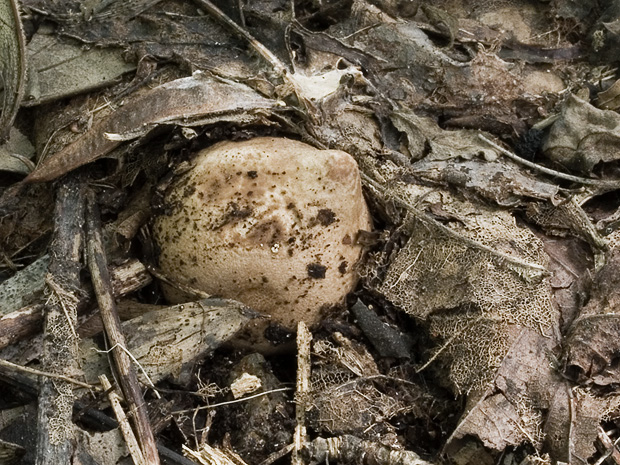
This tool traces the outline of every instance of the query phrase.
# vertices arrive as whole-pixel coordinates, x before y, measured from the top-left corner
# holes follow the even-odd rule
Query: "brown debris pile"
[[[0,35],[0,387],[3,391],[0,456],[4,463],[224,463],[269,465],[273,463],[461,464],[620,463],[620,426],[618,285],[620,244],[619,85],[620,6],[617,2],[459,1],[342,0],[225,2],[165,0],[98,1],[0,0],[4,33]],[[214,261],[214,254],[192,233],[171,270],[165,267],[152,228],[175,213],[171,234],[201,229],[196,216],[184,218],[181,198],[219,199],[217,218],[208,223],[223,262],[247,265],[190,276],[183,267]],[[295,141],[275,148],[285,167],[200,167],[217,171],[206,186],[187,185],[202,151],[222,142],[262,150],[256,141]],[[318,155],[305,158],[290,146],[345,155],[351,170],[330,159],[325,174],[306,169]],[[329,180],[343,185],[346,176],[355,176],[356,188],[337,191],[339,209],[331,208]],[[288,222],[257,221],[259,209],[276,204]],[[353,213],[353,202],[365,207],[359,191],[360,177],[372,220]],[[237,293],[236,276],[253,268],[270,271],[244,278],[247,289]],[[302,264],[287,271],[278,268],[285,252]],[[339,287],[336,297],[310,295],[305,290]],[[361,216],[353,231],[339,232],[349,216]],[[257,239],[245,242],[224,235],[225,225],[234,225],[236,237]],[[299,190],[295,201],[285,201],[292,188]],[[264,172],[274,182],[257,183]],[[338,251],[354,248],[353,259]],[[335,273],[348,277],[341,287]]]

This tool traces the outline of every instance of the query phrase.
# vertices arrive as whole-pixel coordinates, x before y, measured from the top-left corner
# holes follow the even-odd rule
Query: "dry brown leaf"
[[[599,93],[597,97],[597,104],[599,108],[609,110],[617,110],[620,106],[620,80],[616,80],[610,87],[604,91]]]
[[[572,94],[565,102],[558,120],[554,123],[542,148],[547,157],[565,167],[585,173],[590,173],[597,164],[617,161],[619,157],[617,147],[620,137],[620,115],[614,111],[598,109],[589,103]]]
[[[45,160],[26,178],[26,182],[39,182],[52,180],[76,168],[106,155],[123,142],[141,137],[157,126],[165,124],[187,126],[201,125],[222,121],[248,122],[257,119],[258,112],[267,112],[276,108],[277,102],[263,97],[245,85],[197,73],[192,76],[179,79],[161,85],[130,101],[96,124],[77,140]]]
[[[598,275],[591,293],[592,297],[572,326],[567,336],[565,344],[565,371],[568,376],[581,384],[588,384],[592,383],[603,386],[620,383],[620,369],[618,365],[618,355],[620,351],[620,300],[620,249],[614,248],[609,258],[608,262]]]
[[[543,437],[543,409],[548,408],[552,394],[557,388],[560,377],[555,374],[549,366],[548,353],[553,344],[551,339],[544,337],[535,330],[514,328],[515,333],[510,337],[514,342],[498,370],[494,380],[485,392],[477,397],[469,399],[468,406],[457,427],[448,441],[448,450],[454,440],[470,435],[478,437],[487,447],[498,450],[525,442],[529,442],[536,446],[541,446]]]

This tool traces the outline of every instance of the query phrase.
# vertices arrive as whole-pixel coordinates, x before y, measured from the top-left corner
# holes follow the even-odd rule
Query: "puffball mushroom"
[[[320,150],[301,142],[284,138],[261,137],[242,142],[223,142],[199,152],[193,162],[195,166],[171,186],[164,199],[165,213],[155,219],[153,233],[160,250],[159,261],[160,270],[175,281],[210,294],[240,301],[252,308],[271,316],[271,321],[294,331],[300,320],[312,325],[320,320],[324,309],[341,303],[357,282],[356,266],[362,255],[362,247],[355,242],[359,230],[371,230],[371,219],[362,192],[358,167],[352,156],[340,150]],[[167,285],[163,290],[169,302],[179,303],[190,297]]]

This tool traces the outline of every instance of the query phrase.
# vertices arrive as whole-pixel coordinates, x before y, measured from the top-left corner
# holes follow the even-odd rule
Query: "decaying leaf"
[[[551,399],[544,428],[546,448],[555,459],[567,463],[587,463],[582,457],[591,457],[596,452],[595,443],[601,422],[617,419],[620,406],[620,398],[616,392],[609,395],[599,395],[588,389],[574,387],[570,382],[565,380],[561,383],[558,383]]]
[[[311,376],[311,396],[309,414],[311,423],[316,429],[334,434],[346,434],[369,435],[371,430],[378,431],[387,427],[386,421],[398,414],[411,411],[414,406],[407,406],[401,399],[385,393],[381,386],[390,381],[379,375],[379,371],[372,357],[363,346],[354,343],[338,333],[334,334],[336,341],[322,340],[314,343],[313,351],[316,356]]]
[[[482,157],[487,160],[494,160],[498,159],[498,153],[487,144],[482,143],[476,131],[460,130],[450,131],[441,129],[435,120],[417,115],[413,111],[399,110],[391,113],[390,118],[395,127],[406,135],[406,148],[414,161],[423,158],[430,161],[444,161],[458,158],[470,160],[476,157]]]
[[[79,429],[77,435],[78,448],[87,451],[89,455],[100,463],[118,463],[119,460],[129,454],[125,442],[123,441],[120,429],[116,428],[109,431],[103,432],[89,432],[83,429]]]
[[[34,155],[34,148],[29,139],[20,132],[16,128],[12,127],[9,132],[8,139],[5,144],[0,145],[0,171],[5,171],[22,174],[27,174],[34,169],[34,163],[30,160]]]
[[[497,450],[527,442],[540,447],[544,438],[543,427],[545,419],[543,411],[549,407],[551,397],[559,385],[559,376],[553,372],[550,366],[549,352],[553,344],[552,339],[545,337],[535,330],[524,328],[514,328],[511,337],[512,345],[502,362],[492,382],[484,393],[470,397],[465,411],[460,420],[459,424],[450,437],[447,448],[453,448],[455,440],[471,435],[478,437],[487,447]]]
[[[26,178],[26,182],[40,182],[54,179],[76,168],[106,155],[123,142],[141,137],[157,126],[166,124],[170,125],[193,126],[225,121],[248,122],[260,120],[262,114],[275,110],[278,102],[264,98],[247,86],[235,82],[208,76],[202,73],[197,73],[192,76],[175,80],[156,87],[128,102],[109,116],[93,126],[78,140],[46,159]]]
[[[80,44],[65,42],[61,42],[57,36],[44,34],[39,32],[32,38],[27,47],[29,58],[29,70],[24,105],[31,106],[56,100],[103,87],[111,84],[122,75],[136,68],[135,64],[126,62],[122,57],[122,48],[91,48],[87,50]]]
[[[456,159],[440,161],[432,161],[422,160],[414,164],[412,170],[421,178],[449,184],[456,187],[473,191],[501,206],[513,206],[521,204],[528,198],[540,199],[555,202],[559,187],[555,184],[541,180],[520,168],[514,163],[506,159],[487,161],[477,158],[469,160],[462,160]]]
[[[32,302],[36,298],[38,293],[42,292],[45,285],[45,276],[49,262],[49,256],[45,255],[37,260],[27,267],[19,271],[13,276],[0,284],[0,316],[5,316],[12,312],[16,311]]]
[[[548,233],[563,236],[569,234],[575,237],[579,237],[591,245],[596,253],[606,249],[607,245],[606,241],[599,233],[588,216],[583,209],[574,198],[570,198],[555,205],[551,203],[533,202],[528,204],[526,212],[527,218],[533,222],[543,227]]]
[[[609,110],[617,110],[620,106],[620,80],[616,80],[609,88],[604,91],[599,93],[597,97],[597,106],[602,109]]]
[[[391,119],[396,128],[405,135],[407,151],[415,161],[412,165],[411,172],[417,177],[474,191],[500,205],[507,206],[521,204],[526,198],[533,198],[554,201],[559,189],[557,185],[540,179],[533,174],[524,170],[513,161],[499,155],[497,151],[481,140],[477,131],[463,130],[445,130],[440,128],[435,121],[404,111],[396,111],[391,115]]]
[[[612,250],[607,263],[597,276],[591,293],[592,297],[573,324],[567,336],[565,343],[565,371],[568,376],[581,384],[593,384],[601,386],[615,385],[620,382],[620,371],[618,367],[618,355],[620,351],[620,298],[620,251],[617,247]]]
[[[238,302],[217,299],[206,300],[153,310],[141,316],[122,323],[122,330],[126,336],[127,348],[153,382],[161,380],[168,376],[179,377],[184,369],[191,366],[202,357],[234,336],[236,332],[257,315]],[[85,373],[94,383],[99,374],[107,372],[105,368],[107,361],[104,355],[95,352],[92,340],[84,340],[80,348]]]
[[[0,141],[6,139],[11,126],[22,101],[26,71],[25,40],[18,7],[18,2],[14,0],[1,0],[0,5],[0,86],[2,90],[2,102],[0,110]]]
[[[589,103],[574,95],[570,95],[565,101],[559,118],[552,126],[543,147],[545,155],[562,166],[585,173],[590,173],[597,164],[616,161],[619,157],[617,146],[620,139],[620,115],[614,111],[598,109]]]
[[[447,192],[403,185],[390,184],[391,197],[408,198],[407,205],[414,205],[408,225],[411,235],[406,245],[392,259],[384,279],[378,291],[409,314],[428,323],[431,335],[438,339],[440,347],[436,349],[431,361],[438,357],[448,364],[451,382],[457,391],[478,393],[486,391],[522,331],[529,329],[542,336],[552,332],[558,317],[552,306],[549,283],[544,274],[548,259],[539,240],[529,230],[517,227],[511,214],[461,200]],[[505,426],[516,436],[522,436],[509,421]],[[442,220],[445,225],[424,215],[425,211]],[[482,429],[478,432],[483,438],[489,431]]]
[[[160,62],[174,61],[185,67],[190,64],[193,69],[209,70],[226,77],[248,79],[256,76],[259,65],[249,54],[239,53],[244,47],[243,43],[209,15],[198,9],[195,2],[162,2],[158,0],[101,1],[97,0],[85,2],[51,2],[47,0],[24,0],[23,3],[32,8],[41,11],[60,24],[58,28],[63,36],[74,38],[90,46],[124,50],[124,55],[137,62],[144,58],[153,58]],[[234,9],[235,4],[229,6]]]

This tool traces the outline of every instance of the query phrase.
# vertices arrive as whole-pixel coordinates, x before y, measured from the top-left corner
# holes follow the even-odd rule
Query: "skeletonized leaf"
[[[135,98],[98,123],[77,140],[45,160],[26,178],[26,182],[38,182],[52,180],[80,166],[84,165],[108,154],[123,142],[141,137],[160,124],[175,124],[183,126],[201,125],[223,121],[249,122],[256,119],[255,114],[276,108],[277,102],[263,97],[248,86],[231,81],[209,77],[197,72],[192,76],[171,81],[157,87]]]
[[[26,65],[24,36],[16,0],[0,0],[0,85],[3,89],[2,96],[0,120],[0,140],[6,139],[23,97]]]

